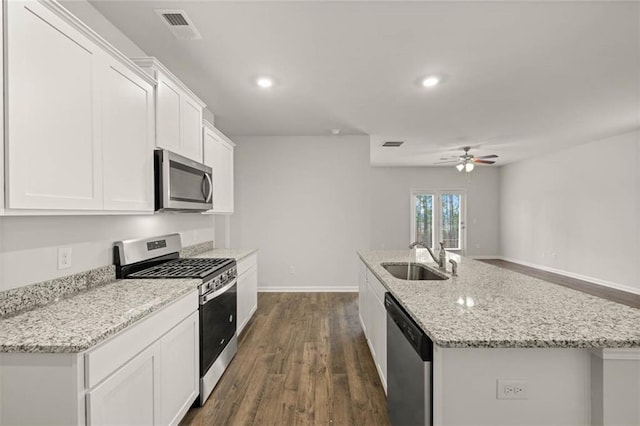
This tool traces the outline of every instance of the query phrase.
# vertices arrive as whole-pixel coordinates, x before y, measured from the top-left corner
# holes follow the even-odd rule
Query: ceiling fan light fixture
[[[464,167],[466,172],[471,172],[474,168],[474,163],[469,161],[469,162],[466,163]]]
[[[460,163],[456,165],[456,169],[460,172],[462,172],[465,167],[464,164]]]

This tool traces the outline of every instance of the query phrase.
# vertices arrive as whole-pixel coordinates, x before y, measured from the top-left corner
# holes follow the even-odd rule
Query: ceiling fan
[[[462,147],[464,154],[459,156],[455,159],[437,162],[434,164],[439,164],[456,163],[456,169],[460,172],[464,171],[471,172],[474,168],[474,164],[494,164],[496,161],[487,160],[493,158],[498,158],[498,155],[493,154],[476,157],[468,152],[472,147]]]

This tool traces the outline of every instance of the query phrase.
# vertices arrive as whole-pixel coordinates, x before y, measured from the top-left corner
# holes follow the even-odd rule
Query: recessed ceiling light
[[[425,77],[422,81],[422,86],[425,87],[433,87],[439,84],[440,82],[440,78],[436,76],[427,76],[429,77]]]
[[[340,133],[340,129],[336,128],[332,129],[331,128],[331,133],[334,135],[339,135]]]
[[[271,88],[274,84],[274,80],[268,77],[260,77],[256,79],[256,84],[261,88],[266,89]]]

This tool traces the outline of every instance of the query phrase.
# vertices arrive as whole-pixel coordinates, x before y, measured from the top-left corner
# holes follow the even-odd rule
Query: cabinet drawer
[[[198,309],[198,296],[195,290],[164,308],[114,336],[85,354],[85,385],[89,390],[113,372],[162,336],[166,332]]]
[[[246,272],[252,267],[257,265],[257,256],[256,254],[252,254],[248,256],[237,262],[237,269],[238,277]]]
[[[368,284],[380,302],[383,303],[384,301],[384,297],[386,289],[380,282],[374,274],[367,268],[366,272],[366,276]]]

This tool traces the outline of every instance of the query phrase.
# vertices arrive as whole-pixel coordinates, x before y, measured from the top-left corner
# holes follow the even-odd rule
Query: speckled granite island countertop
[[[448,259],[453,258],[459,262],[458,276],[441,281],[408,281],[395,278],[381,266],[382,263],[407,262],[412,254],[410,250],[398,251],[365,251],[357,253],[373,273],[418,323],[434,343],[442,347],[458,348],[473,347],[497,348],[534,347],[575,348],[623,348],[640,347],[640,310],[477,261],[448,253]],[[426,250],[420,248],[410,260],[437,268]],[[451,264],[446,264],[450,272]]]
[[[252,254],[257,252],[259,250],[255,249],[215,249],[205,252],[193,257],[200,258],[232,258],[238,261]]]
[[[128,279],[116,281],[79,292],[55,302],[20,313],[0,320],[0,352],[78,353],[88,349],[120,331],[149,314],[196,289],[201,280],[191,279]]]

